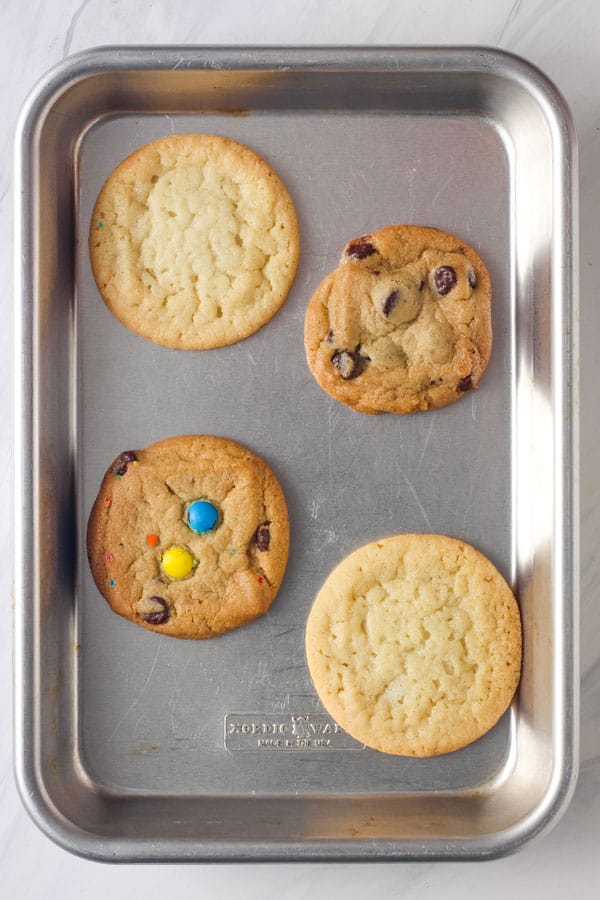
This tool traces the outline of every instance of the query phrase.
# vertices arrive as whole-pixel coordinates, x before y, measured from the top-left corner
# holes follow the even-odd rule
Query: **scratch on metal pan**
[[[403,476],[404,480],[412,494],[421,512],[429,530],[433,531],[431,523],[427,515],[426,511],[421,502],[410,480],[404,474]]]
[[[112,741],[116,735],[124,721],[128,718],[130,714],[138,704],[142,698],[149,685],[156,666],[162,643],[159,643],[147,677],[139,693],[132,702],[118,721],[115,727],[108,738],[108,742]]]

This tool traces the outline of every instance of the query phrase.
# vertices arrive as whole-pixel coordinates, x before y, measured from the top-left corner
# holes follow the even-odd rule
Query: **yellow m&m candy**
[[[190,551],[182,547],[174,545],[167,549],[163,554],[160,562],[162,570],[169,578],[176,579],[181,579],[189,576],[197,563]]]

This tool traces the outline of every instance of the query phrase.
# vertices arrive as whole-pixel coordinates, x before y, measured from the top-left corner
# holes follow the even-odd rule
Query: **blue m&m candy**
[[[219,518],[219,514],[217,509],[210,501],[198,500],[190,504],[187,510],[186,521],[191,530],[197,533],[205,533],[211,531],[217,523]]]

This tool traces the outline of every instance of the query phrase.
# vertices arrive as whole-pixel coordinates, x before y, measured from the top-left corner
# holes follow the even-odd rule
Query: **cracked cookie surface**
[[[299,236],[295,210],[287,190],[275,172],[250,148],[221,136],[202,134],[179,134],[147,144],[125,159],[110,175],[97,198],[90,225],[89,247],[92,267],[97,286],[107,306],[122,323],[140,335],[159,344],[180,349],[207,349],[231,344],[250,335],[270,320],[283,303],[294,279],[299,255]]]
[[[508,708],[520,678],[521,654],[521,625],[518,605],[508,585],[490,561],[470,545],[450,537],[426,534],[404,534],[370,543],[346,557],[329,576],[315,599],[307,624],[306,649],[309,668],[316,689],[326,709],[347,732],[368,746],[392,754],[426,757],[458,750],[485,734]]]
[[[208,638],[236,628],[265,613],[278,592],[286,567],[289,545],[289,524],[284,494],[274,474],[262,459],[232,440],[210,436],[177,436],[156,443],[141,451],[126,451],[118,456],[105,475],[89,519],[87,535],[88,560],[97,587],[115,612],[144,628],[181,638]]]
[[[476,251],[446,232],[418,226],[400,225],[386,227],[350,241],[345,247],[338,267],[321,282],[308,305],[305,322],[305,345],[309,367],[320,386],[334,398],[361,412],[374,414],[384,412],[402,414],[451,404],[477,385],[490,357],[492,342],[490,275]]]

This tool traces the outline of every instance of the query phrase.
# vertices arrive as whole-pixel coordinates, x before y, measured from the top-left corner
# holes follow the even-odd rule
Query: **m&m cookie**
[[[109,466],[90,514],[87,537],[88,559],[96,585],[114,611],[140,626],[175,637],[196,639],[216,636],[244,624],[265,613],[278,592],[285,571],[289,545],[289,524],[284,494],[274,474],[262,459],[234,441],[212,436],[180,436],[161,441],[143,450],[125,451]]]

